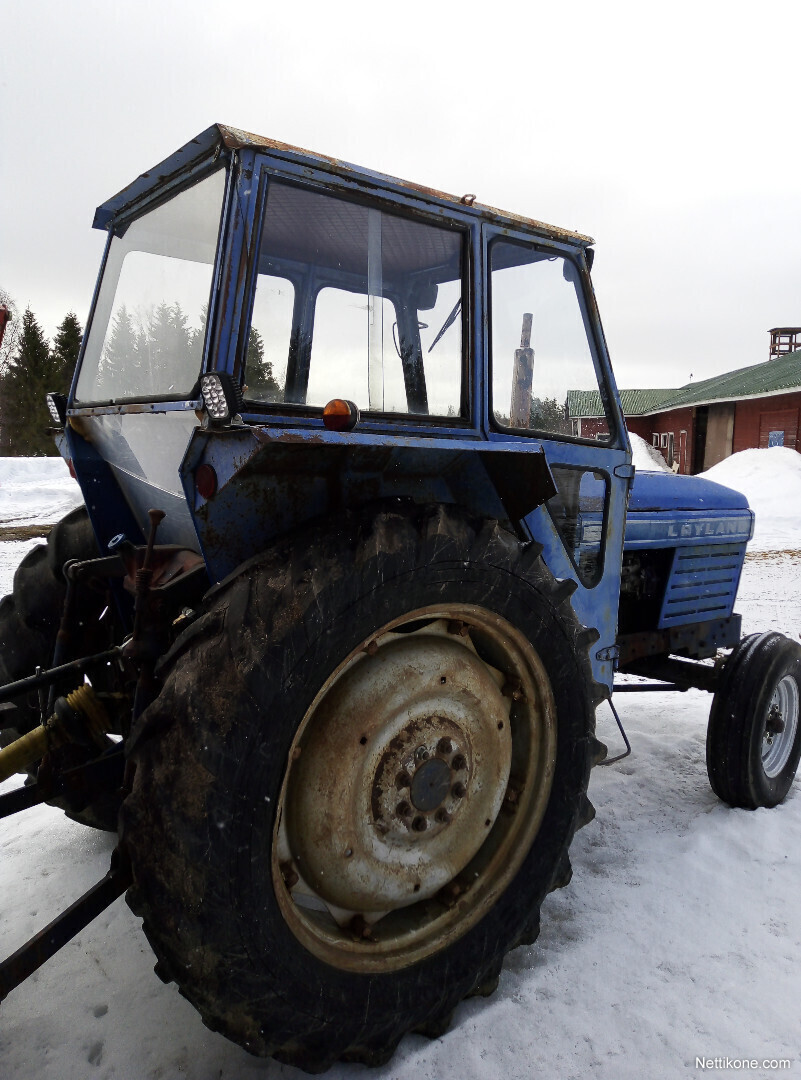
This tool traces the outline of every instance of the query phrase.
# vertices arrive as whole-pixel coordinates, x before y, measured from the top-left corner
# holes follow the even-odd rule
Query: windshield
[[[321,408],[335,396],[353,400],[362,411],[456,417],[464,414],[462,316],[464,231],[400,215],[332,195],[273,181],[270,185],[259,257],[258,274],[245,370],[245,399],[258,405],[287,404]]]
[[[121,236],[114,236],[110,247],[77,386],[76,403],[188,397],[199,376],[226,174],[221,169],[135,220]]]

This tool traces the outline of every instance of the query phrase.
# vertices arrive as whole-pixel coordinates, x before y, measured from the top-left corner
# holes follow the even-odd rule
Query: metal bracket
[[[81,931],[115,900],[124,893],[131,883],[130,869],[121,863],[115,850],[109,872],[82,896],[0,965],[0,1002],[4,998]]]
[[[625,752],[614,757],[606,759],[597,763],[600,766],[607,766],[618,762],[629,756],[632,752],[632,748],[624,729],[622,723],[610,697],[608,703],[612,712],[624,741],[626,748]]]
[[[618,662],[620,654],[620,649],[618,645],[613,645],[599,649],[595,655],[596,659],[600,661],[609,661]]]

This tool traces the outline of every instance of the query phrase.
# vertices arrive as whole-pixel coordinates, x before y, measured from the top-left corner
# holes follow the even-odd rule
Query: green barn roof
[[[634,390],[619,390],[624,415],[630,416],[647,414],[655,411],[661,403],[678,391],[671,389],[632,389]],[[568,391],[568,405],[569,415],[575,418],[584,417],[588,418],[604,416],[599,390],[588,391]]]
[[[801,350],[778,358],[689,384],[676,389],[656,389],[620,390],[624,416],[639,416],[668,411],[677,408],[772,395],[784,392],[801,391]],[[568,409],[570,417],[579,418],[604,416],[599,391],[568,391]]]

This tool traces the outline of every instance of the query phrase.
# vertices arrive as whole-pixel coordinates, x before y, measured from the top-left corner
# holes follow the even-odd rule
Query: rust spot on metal
[[[291,890],[299,881],[299,876],[291,862],[285,862],[280,864],[280,872],[286,888]]]
[[[449,908],[454,906],[460,896],[466,891],[464,886],[458,880],[453,880],[441,889],[436,895],[436,899]]]
[[[370,926],[361,914],[356,914],[349,922],[348,927],[351,933],[359,940],[372,940],[372,931]]]
[[[501,691],[505,697],[510,697],[515,701],[522,701],[526,699],[521,680],[516,677],[508,678]]]
[[[519,805],[520,797],[520,791],[510,786],[507,789],[502,805],[502,809],[508,813],[516,813]]]
[[[594,242],[591,237],[519,215],[508,213],[487,205],[476,203],[474,194],[470,202],[464,201],[471,196],[455,196],[432,187],[381,174],[371,175],[369,171],[342,161],[336,157],[314,152],[226,125],[217,124],[223,144],[229,149],[241,149],[247,147],[268,152],[304,157],[317,167],[338,175],[345,175],[351,180],[360,181],[373,188],[390,183],[399,189],[460,208],[480,211],[481,217],[504,224],[519,225],[553,238],[570,240],[587,245]]]

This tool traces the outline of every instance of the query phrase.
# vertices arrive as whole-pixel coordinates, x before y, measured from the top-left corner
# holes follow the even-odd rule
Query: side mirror
[[[424,311],[431,310],[436,306],[438,295],[438,285],[434,283],[423,285],[417,289],[412,298],[414,305],[418,311]]]

